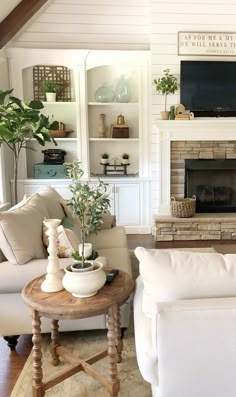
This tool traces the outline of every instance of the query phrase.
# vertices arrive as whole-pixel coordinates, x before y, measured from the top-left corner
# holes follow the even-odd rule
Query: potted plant
[[[101,154],[101,163],[104,164],[108,164],[109,162],[109,154],[105,152]]]
[[[173,94],[177,91],[178,87],[177,78],[172,74],[171,74],[169,69],[165,69],[164,72],[164,76],[160,78],[156,79],[153,80],[153,85],[154,83],[157,92],[162,94],[163,96],[164,94],[165,102],[165,108],[164,112],[160,112],[163,120],[168,120],[169,118],[169,113],[167,110],[167,97],[169,94]]]
[[[44,107],[41,101],[32,101],[28,103],[24,102],[16,97],[10,96],[9,101],[5,103],[6,96],[12,93],[13,89],[6,91],[0,90],[0,144],[6,144],[13,153],[14,159],[13,188],[15,205],[17,202],[17,188],[18,166],[18,162],[21,150],[31,148],[26,144],[34,137],[40,145],[45,146],[45,142],[49,142],[53,141],[56,146],[56,143],[49,133],[49,130],[58,130],[58,121],[51,122],[48,117],[40,113],[40,112]]]
[[[95,233],[95,234],[101,229],[102,221],[102,213],[107,211],[110,206],[110,201],[108,197],[107,188],[105,184],[99,180],[96,186],[80,181],[84,173],[80,166],[79,162],[75,161],[72,163],[66,163],[66,169],[67,175],[72,181],[69,187],[69,189],[72,195],[71,199],[67,201],[67,205],[80,222],[81,238],[81,244],[79,252],[76,257],[81,260],[77,264],[77,271],[73,272],[70,265],[65,268],[66,273],[63,279],[63,286],[67,289],[75,296],[80,297],[87,297],[96,294],[97,290],[104,285],[106,277],[102,269],[103,265],[100,263],[95,261],[92,268],[87,254],[85,253],[86,247],[86,236]],[[92,250],[88,253],[95,254]]]
[[[62,86],[56,82],[52,80],[45,80],[43,84],[43,91],[45,92],[47,101],[50,102],[55,102],[56,100],[56,95],[62,90]]]
[[[129,164],[129,154],[127,153],[123,153],[122,158],[122,164]]]

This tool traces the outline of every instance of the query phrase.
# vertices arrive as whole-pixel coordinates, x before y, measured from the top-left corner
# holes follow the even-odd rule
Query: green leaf
[[[41,101],[37,100],[32,100],[31,102],[30,100],[29,107],[33,109],[39,109],[37,110],[42,109],[44,108],[44,107],[43,103]]]
[[[7,95],[11,94],[13,91],[13,89],[9,89],[11,90],[4,91],[0,90],[0,105],[3,104],[4,104],[5,99]]]

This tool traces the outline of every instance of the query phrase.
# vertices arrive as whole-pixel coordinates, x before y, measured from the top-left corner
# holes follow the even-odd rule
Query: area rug
[[[149,384],[144,381],[138,369],[136,358],[133,330],[132,324],[130,329],[127,333],[124,339],[124,347],[122,355],[122,362],[118,365],[119,377],[121,386],[119,396],[122,397],[151,397],[151,389]],[[63,382],[55,386],[46,392],[46,397],[108,397],[109,395],[104,386],[100,385],[96,380],[80,371],[79,373],[67,379]],[[106,331],[101,330],[99,331],[89,331],[71,332],[61,333],[60,338],[61,344],[74,354],[86,359],[97,352],[106,349]],[[10,397],[32,397],[32,351],[12,392]],[[62,361],[58,367],[53,367],[50,363],[50,354],[49,350],[50,338],[49,333],[43,336],[43,344],[42,348],[43,356],[43,369],[44,379],[46,380],[48,376],[55,374],[58,370],[62,370],[70,365]],[[105,358],[93,365],[98,369],[107,375],[107,358]]]

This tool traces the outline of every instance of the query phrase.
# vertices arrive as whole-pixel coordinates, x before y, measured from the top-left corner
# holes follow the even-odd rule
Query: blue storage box
[[[34,164],[34,178],[39,179],[59,179],[66,178],[66,168],[64,164],[52,164],[36,163],[38,164]]]

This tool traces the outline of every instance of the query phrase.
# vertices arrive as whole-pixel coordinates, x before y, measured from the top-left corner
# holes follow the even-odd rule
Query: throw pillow
[[[168,253],[163,250],[148,250],[142,247],[135,248],[135,253],[140,263],[140,274],[143,280],[144,286],[143,302],[142,307],[144,313],[149,316],[152,316],[153,303],[183,299],[190,299],[216,297],[235,296],[236,288],[236,254],[230,254],[224,255],[217,253],[187,252],[182,251],[168,250]]]
[[[71,219],[67,217],[64,217],[62,221],[62,225],[65,229],[69,229],[73,231],[76,235],[79,241],[81,242],[81,230],[78,224],[74,221]]]
[[[57,229],[58,235],[57,239],[57,243],[58,257],[61,258],[67,258],[71,257],[74,252],[78,250],[79,240],[76,235],[72,230],[64,228],[62,225],[59,225]],[[47,228],[43,223],[43,241],[45,246],[48,247],[49,242],[48,241]]]
[[[48,217],[47,209],[42,198],[37,193],[14,209],[13,210],[0,213],[0,248],[7,259],[9,261],[13,264],[23,264],[32,259],[41,259],[46,257],[46,252],[42,242],[42,222],[45,215]]]
[[[47,186],[45,185],[38,193],[44,200],[48,210],[49,218],[54,219],[60,219],[62,220],[64,216],[64,212],[61,206],[60,202],[62,198],[58,192],[53,188],[51,186]]]

